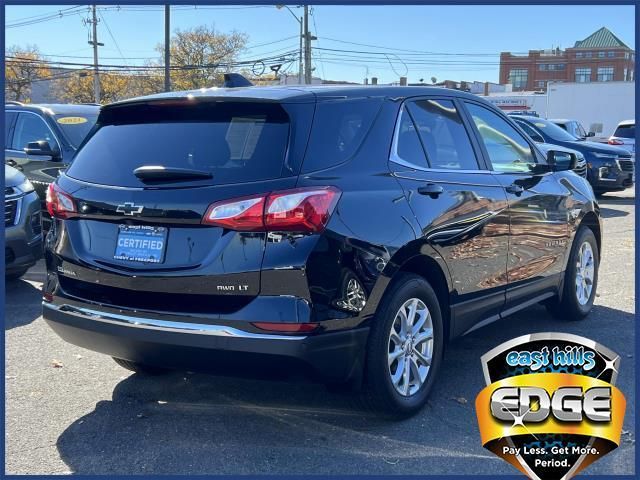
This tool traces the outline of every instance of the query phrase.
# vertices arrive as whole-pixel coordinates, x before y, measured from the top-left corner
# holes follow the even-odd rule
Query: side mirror
[[[595,132],[588,132],[586,135],[586,137],[593,137],[595,136]]]
[[[40,140],[35,142],[29,142],[24,150],[27,155],[42,156],[49,156],[53,159],[57,159],[59,157],[60,153],[57,147],[52,147],[47,140]]]
[[[570,153],[556,150],[549,150],[547,154],[547,162],[550,167],[552,171],[557,171],[555,172],[572,170],[575,168],[577,160],[575,155]]]

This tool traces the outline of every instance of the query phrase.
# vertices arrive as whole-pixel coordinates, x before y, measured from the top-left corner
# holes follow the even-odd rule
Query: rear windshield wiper
[[[147,165],[136,168],[133,172],[135,176],[142,180],[178,180],[201,179],[209,179],[213,177],[212,173],[210,172],[199,170],[174,167],[169,167],[154,165]]]

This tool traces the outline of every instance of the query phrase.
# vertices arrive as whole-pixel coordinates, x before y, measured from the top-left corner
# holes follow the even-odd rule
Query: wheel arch
[[[439,261],[428,255],[414,255],[402,263],[392,278],[392,282],[400,273],[412,273],[421,277],[428,281],[434,290],[439,302],[443,320],[443,324],[445,331],[445,339],[449,339],[451,334],[451,322],[450,299],[451,286],[448,271],[444,271],[445,267]]]
[[[584,215],[578,225],[578,228],[582,227],[583,225],[591,230],[595,236],[598,249],[598,256],[601,260],[602,252],[602,229],[600,221],[596,213],[592,211],[587,211]]]

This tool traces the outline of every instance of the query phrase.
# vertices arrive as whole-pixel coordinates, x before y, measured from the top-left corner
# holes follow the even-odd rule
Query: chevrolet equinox
[[[542,301],[552,314],[566,320],[579,320],[590,312],[596,292],[601,241],[599,208],[587,180],[572,171],[577,158],[566,151],[541,151],[514,121],[478,97],[458,91],[423,87],[307,87],[254,87],[171,92],[114,103],[101,108],[97,123],[68,169],[48,188],[47,207],[54,221],[46,240],[47,277],[43,294],[44,318],[58,335],[74,344],[112,356],[119,365],[139,373],[155,373],[168,369],[208,370],[217,366],[228,372],[239,362],[254,370],[294,371],[301,367],[328,384],[356,387],[373,409],[400,414],[412,414],[424,404],[441,365],[446,341]]]

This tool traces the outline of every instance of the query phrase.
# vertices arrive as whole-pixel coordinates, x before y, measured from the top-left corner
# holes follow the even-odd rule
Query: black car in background
[[[21,276],[42,257],[42,237],[40,201],[31,183],[22,173],[15,169],[5,165],[4,173],[5,183],[4,201],[5,209],[5,279],[15,279]]]
[[[72,104],[23,104],[15,102],[5,103],[5,164],[20,170],[32,183],[44,206],[47,187],[72,160],[78,148],[95,123],[100,107],[96,105]]]
[[[601,143],[591,142],[573,135],[549,120],[527,116],[512,116],[513,120],[535,141],[558,145],[578,151],[584,155],[588,168],[587,177],[597,195],[609,192],[624,190],[634,185],[635,162],[630,152],[625,149]]]
[[[119,365],[137,372],[156,373],[165,368],[209,370],[231,375],[240,365],[251,373],[292,372],[301,367],[329,383],[346,383],[361,389],[366,400],[377,409],[408,414],[423,406],[443,360],[444,342],[541,301],[565,320],[582,318],[590,312],[596,292],[601,240],[599,209],[587,180],[573,173],[575,158],[562,152],[542,154],[533,141],[509,118],[487,102],[464,92],[426,87],[308,87],[303,86],[197,90],[139,98],[104,106],[95,128],[69,168],[50,186],[47,206],[54,220],[45,245],[47,276],[43,293],[43,318],[64,340],[114,357]]]

